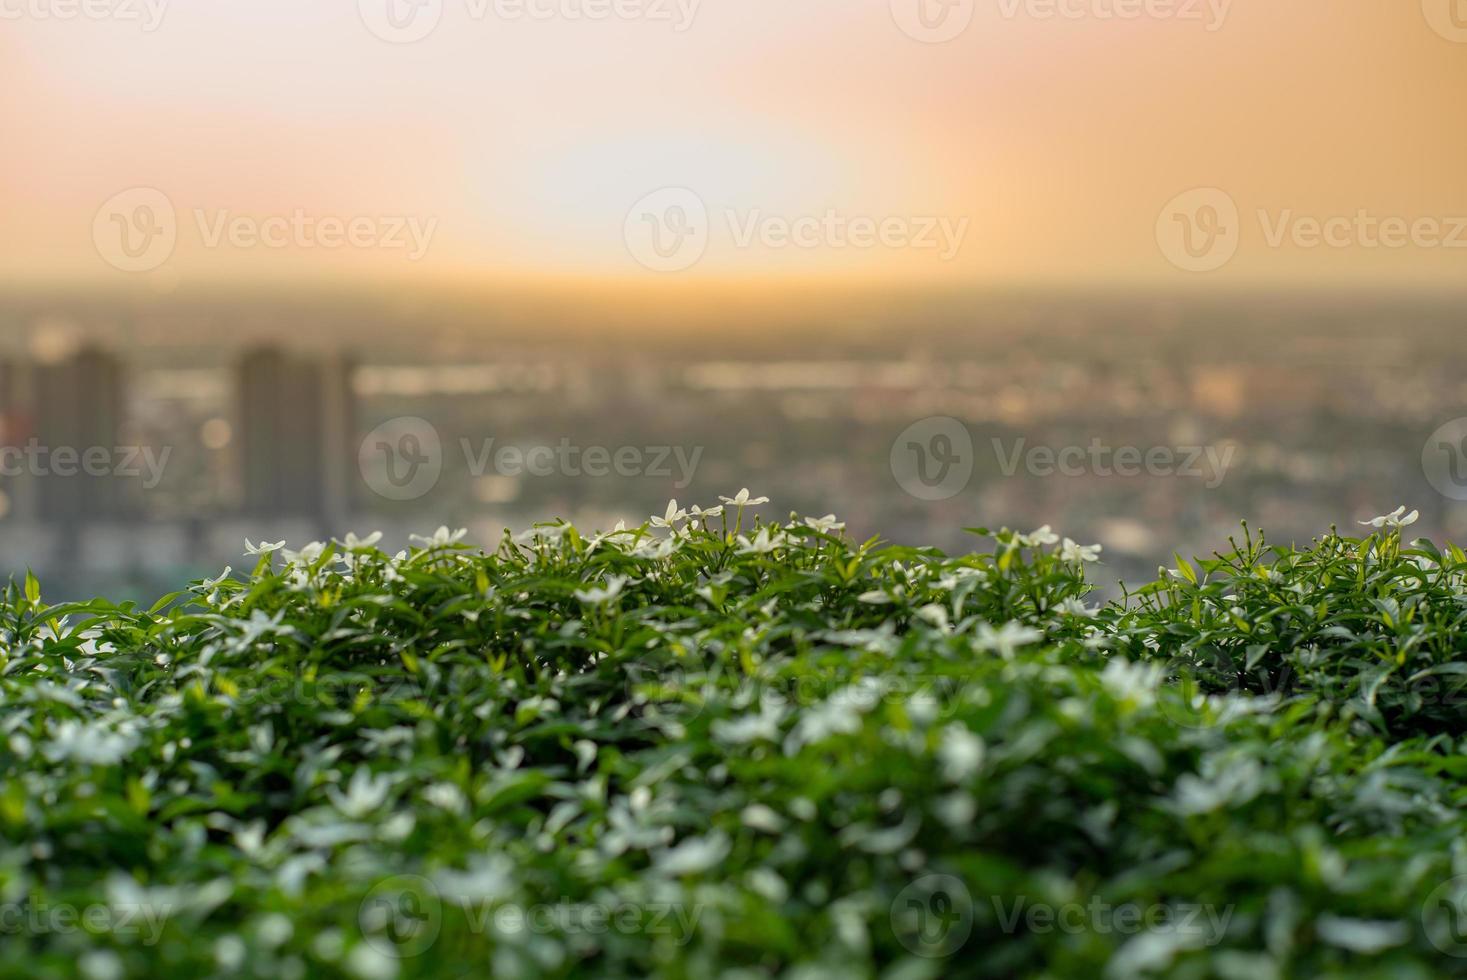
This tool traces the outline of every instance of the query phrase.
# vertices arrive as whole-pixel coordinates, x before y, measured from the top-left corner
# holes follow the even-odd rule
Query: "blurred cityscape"
[[[441,524],[469,528],[471,540],[492,546],[504,530],[563,515],[590,529],[661,513],[668,499],[708,505],[744,486],[773,499],[765,515],[836,513],[853,535],[964,551],[975,541],[963,528],[1052,525],[1056,532],[1105,546],[1098,581],[1141,580],[1177,552],[1210,554],[1247,518],[1281,543],[1406,505],[1422,510],[1421,535],[1467,541],[1467,506],[1434,489],[1422,467],[1432,432],[1467,413],[1467,308],[1459,299],[1252,293],[1245,297],[996,294],[868,295],[757,308],[731,304],[609,325],[592,305],[565,298],[395,300],[327,295],[122,297],[34,293],[0,298],[0,575],[35,569],[52,599],[95,594],[148,599],[186,579],[249,565],[244,539],[303,541],[381,529],[392,548]],[[636,304],[618,304],[618,318],[636,317]]]

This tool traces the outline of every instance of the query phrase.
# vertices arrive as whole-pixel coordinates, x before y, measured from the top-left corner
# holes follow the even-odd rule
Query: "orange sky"
[[[62,279],[172,287],[216,279],[374,277],[490,283],[503,279],[905,279],[965,284],[1303,280],[1456,286],[1467,281],[1467,25],[1458,33],[1443,0],[1196,0],[1150,0],[1157,16],[1107,16],[1144,0],[951,0],[972,23],[946,44],[920,43],[901,30],[905,0],[616,0],[644,16],[572,20],[589,0],[497,0],[534,5],[541,19],[497,13],[492,0],[442,0],[437,28],[416,43],[388,43],[368,27],[387,0],[172,0],[114,0],[116,17],[60,20],[54,13],[71,0],[0,0],[0,266],[9,280]],[[653,272],[632,236],[637,202],[667,187],[689,189],[706,209],[705,243],[686,267]],[[134,187],[160,190],[175,210],[176,242],[155,268],[122,272],[96,236],[119,233],[103,204]],[[1237,206],[1235,241],[1214,269],[1183,271],[1158,228],[1181,227],[1164,209],[1180,192],[1215,187]],[[326,248],[286,231],[281,248],[208,237],[220,220],[299,216],[309,221],[373,219],[360,244]],[[1376,244],[1354,219],[1435,220],[1444,242],[1462,215],[1461,248],[1430,244],[1430,233],[1393,249]],[[1337,218],[1338,246],[1303,247],[1294,218]],[[430,230],[421,258],[381,244],[395,221]],[[830,232],[827,218],[886,226],[893,237],[867,246]],[[779,235],[801,222],[812,238],[797,247]],[[149,17],[149,3],[162,14],[154,30],[126,16]]]

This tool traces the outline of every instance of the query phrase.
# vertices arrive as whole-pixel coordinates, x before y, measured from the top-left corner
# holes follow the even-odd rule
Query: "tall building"
[[[43,520],[71,524],[127,519],[138,511],[135,490],[124,477],[108,472],[87,472],[83,462],[90,451],[102,449],[110,461],[121,444],[125,390],[124,369],[118,357],[90,346],[61,362],[37,366],[30,377],[35,447],[39,453],[28,466],[38,471],[26,475],[37,488],[37,512]],[[18,441],[23,450],[31,439],[24,433]]]
[[[26,364],[15,359],[0,360],[0,452],[5,452],[7,465],[15,462],[14,453],[28,438],[32,427],[30,407],[30,377]],[[34,493],[24,474],[11,467],[0,476],[0,519],[22,520],[34,517],[28,508],[34,499]]]
[[[242,486],[241,505],[246,515],[273,518],[308,517],[333,527],[345,519],[352,483],[347,469],[354,464],[355,413],[352,401],[351,363],[343,358],[311,358],[294,355],[276,347],[248,350],[237,366],[238,440]]]

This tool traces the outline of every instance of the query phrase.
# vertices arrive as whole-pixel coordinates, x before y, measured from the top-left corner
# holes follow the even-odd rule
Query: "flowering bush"
[[[1330,534],[1306,550],[1270,549],[1250,531],[1230,554],[1178,566],[1117,603],[1093,604],[1085,572],[1100,552],[1051,532],[995,532],[991,549],[966,556],[850,542],[835,516],[763,522],[747,490],[708,510],[672,505],[642,526],[588,535],[565,523],[539,525],[483,554],[446,529],[393,556],[374,537],[301,547],[250,543],[251,573],[201,582],[146,609],[103,601],[45,606],[34,578],[8,588],[1,609],[0,917],[8,968],[24,976],[448,976],[1135,977],[1435,976],[1467,965],[1467,849],[1462,807],[1467,555],[1403,540],[1400,511],[1359,539]]]

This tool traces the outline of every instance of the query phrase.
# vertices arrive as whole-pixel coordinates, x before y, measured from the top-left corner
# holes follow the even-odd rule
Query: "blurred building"
[[[35,367],[29,379],[36,453],[25,464],[28,471],[21,479],[27,483],[44,480],[44,491],[37,493],[36,511],[41,520],[77,524],[125,519],[136,513],[138,502],[129,483],[111,470],[115,452],[124,443],[121,438],[125,405],[125,373],[121,361],[112,353],[89,347],[62,361]],[[106,467],[92,467],[88,454],[106,455]],[[29,435],[17,442],[21,449],[29,449]]]
[[[31,510],[35,497],[33,489],[18,473],[11,471],[9,465],[15,458],[15,451],[22,447],[32,432],[31,399],[31,375],[28,365],[19,359],[0,360],[0,450],[6,454],[7,471],[0,478],[0,518],[27,519],[33,516]]]
[[[352,362],[344,357],[307,358],[272,346],[247,351],[236,366],[237,417],[241,506],[246,517],[302,517],[318,520],[330,527],[350,511],[350,468],[355,465],[355,412],[351,388]]]

